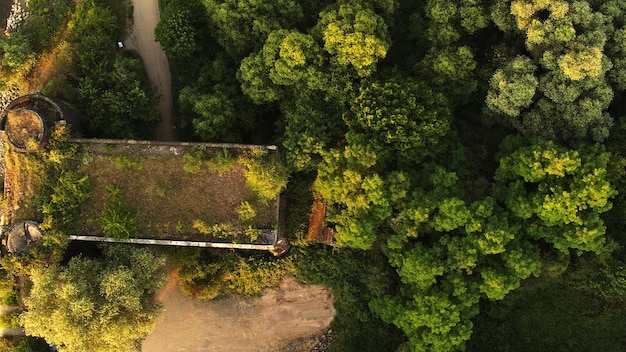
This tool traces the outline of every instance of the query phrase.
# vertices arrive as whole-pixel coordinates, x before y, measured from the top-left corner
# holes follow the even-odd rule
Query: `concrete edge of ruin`
[[[117,239],[108,237],[73,235],[69,235],[70,240],[117,243],[139,244],[144,245],[164,245],[175,246],[198,247],[214,248],[233,249],[265,250],[271,250],[276,249],[274,245],[241,244],[231,243],[200,242],[196,241],[168,240],[131,238],[127,239]]]
[[[263,145],[245,144],[223,143],[184,142],[166,141],[131,140],[109,139],[78,138],[71,138],[69,142],[89,144],[103,144],[126,145],[151,145],[191,147],[196,146],[204,146],[212,148],[241,149],[263,149],[275,151],[279,148],[275,145]]]

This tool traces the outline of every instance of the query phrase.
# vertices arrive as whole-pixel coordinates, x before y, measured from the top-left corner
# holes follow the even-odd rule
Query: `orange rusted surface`
[[[329,245],[332,245],[334,236],[334,230],[331,228],[326,226],[326,208],[321,198],[316,197],[312,207],[311,214],[310,214],[308,231],[306,239],[307,242],[322,243]]]

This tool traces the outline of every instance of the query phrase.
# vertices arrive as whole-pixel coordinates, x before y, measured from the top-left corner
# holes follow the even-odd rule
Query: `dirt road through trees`
[[[133,22],[130,34],[126,40],[126,44],[127,48],[136,50],[142,58],[149,78],[160,96],[159,113],[164,117],[157,130],[157,140],[164,141],[171,141],[176,140],[173,117],[172,115],[173,101],[171,89],[171,79],[168,61],[159,43],[155,41],[154,30],[160,18],[160,14],[158,0],[132,0],[133,8]]]

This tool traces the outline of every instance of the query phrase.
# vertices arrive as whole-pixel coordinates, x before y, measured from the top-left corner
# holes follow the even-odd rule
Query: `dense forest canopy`
[[[335,231],[336,256],[319,249],[303,248],[291,257],[300,276],[330,285],[338,295],[337,350],[364,349],[364,341],[387,341],[399,351],[429,351],[480,350],[496,320],[522,312],[521,303],[537,292],[553,296],[569,288],[572,301],[615,307],[615,316],[584,317],[585,323],[609,325],[625,312],[622,304],[626,296],[624,264],[626,185],[624,180],[626,60],[626,1],[516,0],[317,0],[163,0],[161,21],[154,32],[169,58],[180,130],[186,139],[214,142],[280,143],[291,174],[290,184],[304,188],[303,197],[291,185],[289,216],[308,212],[309,184],[326,205],[328,225]],[[55,44],[39,33],[66,25],[72,73],[45,87],[50,94],[68,100],[83,114],[87,132],[94,136],[138,137],[159,119],[138,58],[111,48],[120,29],[119,15],[103,0],[84,0],[74,8],[67,7],[57,7],[51,23],[30,22],[32,37],[15,34],[0,41],[0,65],[8,86],[33,67],[36,55]],[[231,272],[203,254],[195,253],[180,261],[186,287],[212,297],[225,288],[213,281]],[[527,349],[507,324],[499,325],[508,340],[493,346],[493,350]],[[626,349],[625,339],[611,335],[614,350]],[[589,290],[600,282],[611,289]],[[358,292],[343,285],[344,281],[354,284]],[[552,345],[538,341],[537,350]],[[297,263],[305,258],[316,265]],[[294,240],[303,236],[293,229]],[[227,257],[229,263],[244,261]]]
[[[450,350],[461,348],[472,334],[472,320],[479,312],[480,300],[501,300],[530,276],[539,276],[550,258],[577,257],[587,252],[601,253],[608,244],[602,214],[610,210],[617,192],[609,162],[620,159],[603,145],[619,115],[613,112],[623,95],[623,2],[547,1],[457,1],[433,0],[420,4],[402,1],[331,1],[314,3],[319,16],[303,17],[313,9],[287,2],[230,1],[204,1],[208,16],[206,29],[214,41],[198,41],[196,36],[179,33],[186,39],[196,38],[194,50],[206,50],[206,60],[199,73],[230,65],[237,78],[228,89],[215,89],[225,82],[179,81],[181,109],[190,104],[189,92],[197,99],[191,110],[192,134],[208,137],[199,126],[225,127],[250,112],[249,106],[232,103],[245,97],[261,111],[271,113],[277,128],[273,138],[282,143],[292,170],[316,173],[315,189],[328,206],[328,220],[336,229],[336,246],[382,251],[396,270],[400,285],[398,291],[372,300],[370,308],[384,320],[404,330],[409,350]],[[175,28],[163,28],[184,6],[173,0],[159,31],[171,35]],[[191,14],[187,23],[199,23]],[[180,65],[172,52],[173,67]]]

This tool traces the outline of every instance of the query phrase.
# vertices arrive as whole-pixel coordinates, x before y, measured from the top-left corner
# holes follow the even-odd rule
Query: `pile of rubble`
[[[0,112],[4,110],[9,104],[11,102],[20,96],[18,87],[14,86],[13,86],[4,91],[0,91]]]
[[[328,329],[330,330],[325,331],[319,335],[317,335],[295,341],[290,342],[285,348],[281,349],[281,352],[329,352],[332,340],[332,329]]]
[[[14,0],[12,5],[11,10],[7,19],[7,24],[5,30],[5,35],[15,30],[24,20],[28,18],[29,14],[26,10],[28,6],[29,0]]]

